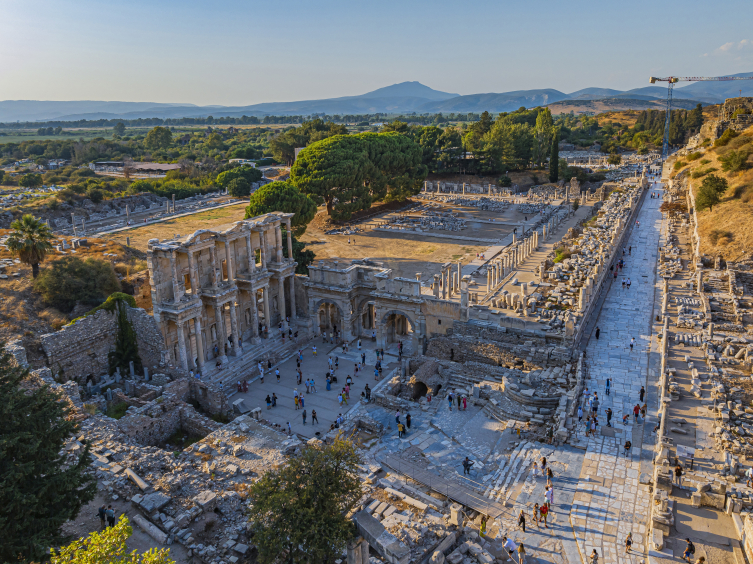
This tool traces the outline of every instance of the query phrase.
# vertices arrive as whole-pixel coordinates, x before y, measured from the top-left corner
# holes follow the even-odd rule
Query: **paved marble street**
[[[602,562],[637,563],[644,559],[650,496],[647,486],[640,484],[641,460],[651,459],[651,445],[643,445],[644,425],[643,418],[636,422],[632,410],[636,404],[642,405],[639,394],[642,385],[648,390],[648,355],[651,345],[651,321],[653,313],[657,256],[662,220],[659,210],[662,199],[651,199],[647,194],[637,218],[640,223],[635,225],[626,245],[633,248],[624,257],[626,265],[609,291],[597,322],[600,332],[599,340],[592,334],[586,350],[588,374],[587,387],[591,393],[597,392],[600,400],[597,435],[585,440],[583,425],[578,431],[587,449],[579,477],[570,519],[581,557],[585,562],[595,547]],[[633,533],[633,550],[630,555],[625,555],[624,540],[629,532]],[[606,428],[606,408],[613,409],[612,428]],[[622,277],[631,279],[631,288],[622,289]],[[627,457],[623,447],[626,440],[631,440],[632,446]],[[611,393],[607,396],[605,391],[606,379],[611,379]],[[624,414],[629,414],[626,426],[621,423]],[[629,344],[635,337],[635,346],[631,352]]]

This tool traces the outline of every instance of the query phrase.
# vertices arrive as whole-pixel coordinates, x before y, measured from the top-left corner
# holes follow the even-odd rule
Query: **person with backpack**
[[[675,482],[678,487],[682,487],[682,476],[684,472],[682,466],[678,463],[675,468],[674,471],[675,478]]]
[[[695,551],[695,545],[691,542],[689,538],[685,538],[687,544],[683,554],[683,560],[685,560],[689,563],[691,562],[691,558]]]
[[[107,510],[106,504],[103,504],[98,510],[98,514],[100,519],[101,525],[101,530],[104,530],[106,527],[106,508]]]

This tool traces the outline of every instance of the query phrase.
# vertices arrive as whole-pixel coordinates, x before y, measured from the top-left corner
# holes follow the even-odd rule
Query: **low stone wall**
[[[63,373],[64,379],[71,379],[83,384],[89,377],[97,378],[109,371],[108,353],[114,350],[117,331],[117,314],[100,310],[94,314],[85,317],[55,333],[42,335],[40,339],[42,347],[47,358],[47,364],[55,374]],[[142,309],[127,307],[127,317],[134,328],[143,365],[155,371],[163,360],[164,342],[154,318]]]

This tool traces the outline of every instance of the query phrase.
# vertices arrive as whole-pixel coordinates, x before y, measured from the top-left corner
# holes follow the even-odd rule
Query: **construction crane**
[[[734,77],[726,76],[724,77],[668,77],[662,78],[654,77],[650,77],[650,83],[653,84],[657,82],[668,82],[668,94],[666,106],[666,113],[662,153],[662,161],[665,161],[668,156],[668,140],[670,121],[673,90],[674,83],[681,82],[710,81],[725,81],[748,80],[752,80],[753,76],[747,77]]]

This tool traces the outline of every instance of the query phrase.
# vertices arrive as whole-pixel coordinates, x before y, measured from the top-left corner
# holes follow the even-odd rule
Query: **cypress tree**
[[[130,361],[134,361],[134,370],[138,373],[143,373],[143,369],[142,364],[138,350],[138,345],[135,331],[127,316],[126,305],[122,299],[118,299],[116,303],[116,309],[118,317],[118,326],[115,345],[115,350],[108,353],[109,369],[110,375],[114,374],[119,367],[123,374],[128,373]]]
[[[560,137],[559,128],[555,128],[555,129],[552,141],[551,152],[549,166],[549,180],[553,183],[557,182],[559,174],[559,150],[558,146]]]
[[[67,454],[64,450],[65,441],[79,430],[77,424],[71,420],[70,405],[47,385],[33,389],[19,387],[29,370],[14,365],[9,354],[3,353],[0,360],[0,468],[0,562],[39,562],[46,559],[48,547],[61,544],[66,540],[60,528],[68,520],[75,519],[83,505],[92,500],[96,492],[96,479],[88,471],[90,460],[88,445],[72,464],[66,462]]]

